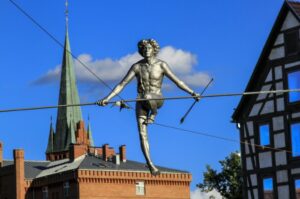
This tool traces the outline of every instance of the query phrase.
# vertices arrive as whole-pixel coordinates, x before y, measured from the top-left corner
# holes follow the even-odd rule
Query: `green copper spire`
[[[46,152],[49,153],[49,152],[53,152],[54,148],[54,132],[52,124],[52,118],[51,116],[50,130],[49,135],[47,148]]]
[[[70,53],[71,51],[69,42],[68,29],[66,31],[65,45],[61,73],[60,91],[59,96],[59,105],[64,104],[79,104],[80,102],[77,88],[76,84],[75,75],[72,56]],[[57,139],[56,140],[58,147],[56,150],[66,149],[72,141],[70,140],[64,140],[67,138],[67,134],[71,133],[70,137],[75,137],[75,129],[73,125],[72,127],[69,125],[77,124],[82,118],[81,109],[78,105],[74,107],[63,107],[58,109],[57,119],[56,126],[56,135]]]
[[[66,32],[64,48],[63,59],[62,64],[60,85],[59,98],[59,105],[66,104],[79,104],[80,102],[78,92],[73,64],[73,62],[69,40],[68,30],[68,26],[66,23]],[[55,151],[59,151],[67,149],[75,136],[75,126],[69,126],[72,125],[76,125],[82,118],[81,108],[78,105],[73,107],[62,107],[58,109],[56,125],[55,147]],[[68,137],[73,139],[67,139]]]

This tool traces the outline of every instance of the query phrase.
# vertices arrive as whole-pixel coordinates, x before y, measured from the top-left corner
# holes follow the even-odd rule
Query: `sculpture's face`
[[[152,57],[154,54],[154,50],[152,46],[153,45],[147,44],[143,47],[143,55],[145,58]]]

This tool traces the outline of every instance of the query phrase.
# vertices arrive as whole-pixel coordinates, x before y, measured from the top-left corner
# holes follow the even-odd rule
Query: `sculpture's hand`
[[[102,106],[106,106],[107,105],[109,100],[105,98],[104,99],[98,100],[96,103],[97,105]]]
[[[193,92],[192,95],[196,101],[199,101],[201,98],[200,94],[199,94],[195,92]]]

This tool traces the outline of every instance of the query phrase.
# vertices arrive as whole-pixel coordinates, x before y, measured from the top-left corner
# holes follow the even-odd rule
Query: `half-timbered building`
[[[300,92],[289,92],[291,93],[261,94],[253,96],[243,96],[233,115],[233,120],[237,125],[240,131],[241,151],[243,174],[243,178],[244,198],[254,199],[263,198],[267,199],[272,198],[286,199],[291,198],[300,198]],[[257,63],[246,89],[247,92],[252,91],[263,91],[289,89],[300,89],[300,2],[292,1],[285,1],[281,9]]]

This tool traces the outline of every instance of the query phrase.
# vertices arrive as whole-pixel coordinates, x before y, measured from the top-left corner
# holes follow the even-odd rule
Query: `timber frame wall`
[[[244,198],[253,199],[264,198],[263,179],[271,177],[273,180],[273,198],[285,199],[289,198],[293,199],[296,198],[295,183],[295,179],[300,179],[300,157],[293,157],[291,153],[292,149],[291,142],[291,124],[300,122],[300,101],[293,103],[289,103],[289,93],[280,93],[276,94],[261,94],[257,96],[245,97],[241,102],[233,116],[233,120],[240,125],[240,138],[241,142],[246,142],[253,145],[247,145],[241,144],[241,151],[244,185],[243,183]],[[246,90],[249,91],[259,91],[288,89],[288,73],[296,71],[300,71],[300,26],[299,13],[295,12],[294,8],[290,3],[285,1],[279,14],[256,67]],[[253,146],[260,145],[259,125],[269,124],[270,144],[265,146],[273,149]],[[298,38],[294,41],[298,47],[298,52],[288,54],[289,50],[287,34],[297,30]]]

